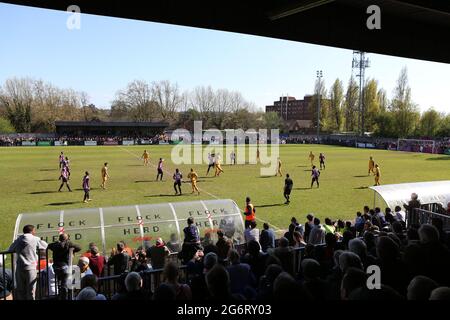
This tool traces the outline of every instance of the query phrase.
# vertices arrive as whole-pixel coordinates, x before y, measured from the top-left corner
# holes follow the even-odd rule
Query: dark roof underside
[[[253,1],[213,0],[91,0],[54,0],[20,1],[8,0],[4,2],[66,11],[69,5],[78,5],[83,13],[142,20],[205,28],[243,33],[363,51],[426,60],[450,63],[450,1],[446,0],[268,0]],[[381,10],[381,30],[370,30],[365,26],[369,15],[366,11],[369,5],[378,5]]]

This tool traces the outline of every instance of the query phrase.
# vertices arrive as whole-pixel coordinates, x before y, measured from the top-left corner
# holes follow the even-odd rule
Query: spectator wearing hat
[[[80,257],[77,265],[80,269],[81,278],[82,278],[87,275],[92,275],[93,273],[89,266],[89,258],[85,257]]]
[[[155,245],[151,247],[147,250],[147,258],[149,258],[151,263],[152,269],[163,269],[165,265],[166,261],[166,259],[170,253],[169,249],[167,247],[164,242],[160,237],[156,241]]]

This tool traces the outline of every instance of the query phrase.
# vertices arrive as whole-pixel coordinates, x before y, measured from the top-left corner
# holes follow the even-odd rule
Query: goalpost
[[[426,153],[430,153],[435,154],[436,144],[435,140],[431,140],[411,139],[398,139],[397,144],[397,151],[417,152]]]

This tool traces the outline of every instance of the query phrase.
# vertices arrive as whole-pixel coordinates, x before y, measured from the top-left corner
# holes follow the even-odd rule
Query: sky
[[[201,85],[240,91],[248,101],[254,102],[260,110],[287,94],[299,98],[312,93],[317,70],[322,70],[326,88],[330,87],[336,78],[340,78],[346,86],[351,75],[352,50],[240,34],[157,23],[81,14],[80,29],[66,28],[70,13],[4,4],[0,4],[0,84],[10,77],[28,77],[45,80],[61,88],[70,88],[88,93],[91,102],[102,108],[109,108],[116,92],[135,79],[149,81],[168,80],[178,84],[182,90],[189,90]],[[379,81],[379,85],[386,90],[388,97],[392,97],[396,82],[402,67],[407,66],[413,101],[424,111],[433,106],[437,111],[450,112],[450,99],[448,93],[450,86],[450,65],[369,53],[370,67],[366,71],[366,78],[373,78]]]

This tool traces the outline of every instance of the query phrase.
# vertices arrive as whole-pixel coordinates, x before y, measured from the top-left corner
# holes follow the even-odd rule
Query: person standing
[[[236,154],[233,150],[230,154],[231,162],[232,165],[236,165]]]
[[[263,225],[263,229],[261,232],[259,240],[261,247],[263,252],[267,252],[268,249],[272,249],[275,248],[275,232],[270,227],[268,223],[264,223]]]
[[[381,174],[380,169],[378,164],[375,164],[375,186],[381,185],[380,184],[380,178]]]
[[[149,154],[146,149],[145,151],[144,149],[144,152],[141,158],[142,158],[144,162],[144,166],[147,166],[149,163]]]
[[[89,201],[91,201],[90,196],[90,179],[88,171],[87,172],[86,170],[85,175],[83,178],[82,184],[82,188],[84,191],[84,197],[83,202],[86,203]]]
[[[281,160],[278,156],[277,172],[275,176],[281,175],[279,176],[281,177],[282,175],[282,169],[281,171],[282,164]]]
[[[179,170],[178,168],[177,168],[173,176],[174,184],[175,195],[180,195],[182,194],[181,190],[182,174]],[[177,189],[178,186],[178,191]]]
[[[62,181],[59,189],[58,192],[61,192],[62,188],[63,188],[64,184],[66,185],[69,191],[69,192],[73,192],[72,191],[69,185],[69,174],[67,168],[68,167],[63,166],[59,179],[60,180]]]
[[[325,157],[323,153],[320,153],[319,157],[320,163],[320,167],[321,171],[323,169],[325,169]]]
[[[106,189],[106,183],[109,177],[108,170],[108,163],[106,162],[103,167],[101,171],[102,180],[102,184],[101,185],[102,189]]]
[[[199,196],[200,194],[200,192],[197,186],[197,182],[198,176],[196,172],[195,172],[192,167],[191,170],[189,174],[188,175],[188,179],[192,180],[191,181],[192,191],[192,193],[197,192]]]
[[[160,158],[158,163],[157,170],[157,175],[156,180],[157,182],[159,177],[160,177],[160,181],[162,181],[163,175],[163,163],[164,159]]]
[[[14,299],[21,300],[34,300],[34,294],[37,277],[38,255],[36,250],[44,250],[47,248],[48,244],[35,235],[35,227],[32,225],[25,225],[23,228],[23,234],[16,239],[7,250],[16,253],[16,268],[15,273],[16,289]]]
[[[373,156],[370,156],[368,166],[368,177],[372,172],[375,176],[375,163],[372,157]]]
[[[208,153],[208,160],[209,162],[207,171],[206,176],[208,176],[210,169],[214,167],[215,165],[215,158],[214,160],[215,155],[210,153]]]
[[[74,254],[75,253],[81,251],[81,247],[71,242],[67,234],[63,233],[59,235],[59,241],[49,244],[48,247],[53,253],[53,267],[58,283],[59,298],[62,300],[67,300],[68,296],[68,285],[67,281],[70,274],[69,273],[70,252],[72,248]]]
[[[256,211],[251,201],[250,197],[246,197],[246,205],[244,213],[245,217],[245,228],[249,228],[252,222],[252,221],[256,222],[256,217],[255,215]]]
[[[286,176],[284,188],[284,194],[283,194],[286,200],[285,204],[289,204],[290,202],[290,196],[293,186],[293,182],[289,175],[290,174],[286,174]]]
[[[70,180],[71,171],[70,170],[70,162],[68,157],[66,156],[64,161],[63,162],[63,167],[65,167],[68,173],[68,176]]]
[[[222,168],[221,167],[220,158],[220,154],[217,154],[216,158],[215,156],[215,176],[218,176],[221,175],[219,174],[224,172]]]
[[[64,162],[64,158],[65,160],[64,154],[62,151],[59,156],[59,169],[62,169],[64,165],[63,166]]]
[[[319,181],[320,171],[315,167],[317,166],[313,166],[312,169],[311,178],[312,176],[311,187],[312,188],[315,181],[319,189]]]
[[[314,162],[313,164],[315,157],[315,156],[312,152],[311,150],[309,156],[309,157],[311,164],[311,166],[314,166]]]

